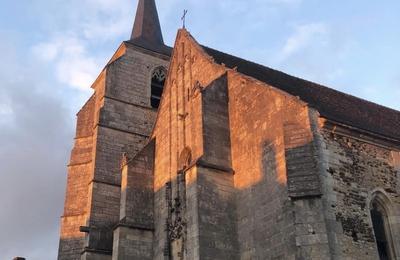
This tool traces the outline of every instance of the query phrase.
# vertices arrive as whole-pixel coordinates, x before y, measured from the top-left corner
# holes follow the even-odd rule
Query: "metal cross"
[[[186,26],[185,28],[185,23],[186,17],[188,10],[184,9],[184,11],[183,15],[181,19],[183,23],[183,27],[185,30]]]

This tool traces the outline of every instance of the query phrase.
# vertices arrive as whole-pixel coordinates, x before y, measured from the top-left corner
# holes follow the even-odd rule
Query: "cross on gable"
[[[186,28],[185,25],[186,17],[188,10],[184,9],[184,11],[183,15],[181,19],[183,23],[183,28],[185,29]]]

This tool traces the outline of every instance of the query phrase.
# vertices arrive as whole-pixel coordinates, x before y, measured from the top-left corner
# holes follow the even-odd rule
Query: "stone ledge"
[[[80,163],[68,164],[67,167],[71,167],[85,165],[92,163],[92,160],[83,162]]]
[[[93,179],[87,184],[89,185],[93,183],[103,184],[112,186],[117,187],[121,187],[121,185],[119,184],[112,183],[98,180],[94,179]]]
[[[395,147],[400,149],[400,140],[398,140],[371,132],[351,126],[346,125],[329,119],[323,118],[327,120],[326,121],[322,128],[323,129],[335,134],[356,139],[356,140],[379,146],[383,148],[388,148]]]
[[[157,109],[147,106],[136,104],[123,100],[113,97],[109,95],[105,95],[103,98],[112,100],[118,102],[128,105],[136,107],[141,108],[155,112],[157,112]]]
[[[138,133],[133,132],[122,129],[121,129],[114,127],[99,123],[94,127],[101,127],[117,131],[122,132],[133,135],[141,136],[142,137],[149,138],[149,136],[144,134]]]
[[[115,230],[120,227],[125,227],[131,229],[135,229],[145,231],[155,231],[155,228],[153,227],[139,225],[122,222],[120,222],[112,229]]]
[[[180,170],[184,172],[189,170],[195,166],[216,170],[233,174],[236,172],[232,169],[233,168],[221,166],[206,162],[201,156],[187,167],[185,167],[187,168]]]
[[[108,255],[112,255],[112,251],[107,250],[93,249],[87,247],[86,246],[81,254],[82,255],[86,253],[92,253],[99,254]]]

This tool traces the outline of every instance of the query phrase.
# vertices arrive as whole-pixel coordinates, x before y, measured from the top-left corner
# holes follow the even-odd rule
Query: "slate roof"
[[[318,110],[323,117],[343,124],[372,132],[386,137],[400,140],[400,112],[338,91],[309,81],[298,78],[276,70],[233,56],[204,46],[201,47],[219,64],[224,64],[230,68],[237,67],[237,71],[273,86],[301,99],[306,102],[312,107]]]
[[[156,52],[167,55],[170,55],[170,48],[164,44],[161,28],[158,16],[155,0],[139,0],[134,24],[132,31],[131,38],[128,42],[132,43],[143,48],[149,49]]]
[[[312,107],[319,111],[321,116],[337,122],[364,130],[386,137],[400,140],[400,111],[394,110],[374,103],[327,87],[316,83],[311,82],[259,64],[228,54],[219,51],[205,46],[201,46],[207,54],[214,58],[215,62],[219,64],[224,64],[229,68],[237,68],[237,71],[251,77],[298,97],[302,100],[306,102]],[[163,45],[151,45],[147,43],[134,42],[130,42],[145,48],[170,56],[173,48]]]

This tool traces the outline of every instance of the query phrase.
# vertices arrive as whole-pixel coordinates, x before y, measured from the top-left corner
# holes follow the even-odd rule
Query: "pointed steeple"
[[[139,0],[138,5],[136,16],[130,42],[137,43],[143,47],[149,47],[164,46],[163,38],[160,24],[156,7],[155,0]]]

